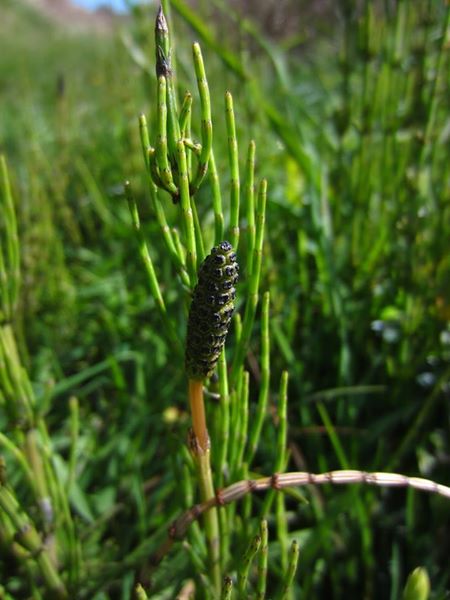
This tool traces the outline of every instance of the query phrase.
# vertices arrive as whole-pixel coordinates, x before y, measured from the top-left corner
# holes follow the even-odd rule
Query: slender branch
[[[185,241],[187,252],[187,266],[192,288],[197,280],[197,257],[195,231],[189,188],[189,179],[185,147],[182,139],[177,142],[179,181],[180,203],[181,207]]]
[[[247,250],[246,271],[249,276],[252,271],[253,259],[253,253],[255,242],[255,207],[254,203],[255,189],[254,177],[255,165],[255,156],[256,146],[254,141],[252,140],[249,145],[248,149],[245,180],[244,193],[246,213],[247,223],[246,229],[247,243],[246,252]]]
[[[170,257],[179,275],[182,282],[186,287],[190,286],[189,276],[188,275],[183,262],[184,258],[182,252],[180,252],[175,243],[165,216],[164,209],[156,188],[152,183],[150,192],[153,209],[155,214]]]
[[[215,230],[214,242],[216,246],[224,237],[224,218],[222,208],[222,200],[220,188],[219,177],[216,166],[213,149],[211,149],[209,161],[209,175],[211,184],[213,205]]]
[[[327,484],[344,485],[361,483],[381,487],[406,487],[430,493],[434,493],[450,499],[450,487],[423,478],[411,477],[396,473],[376,472],[371,473],[357,470],[338,470],[317,474],[306,472],[293,472],[278,474],[254,480],[242,480],[216,492],[215,496],[206,501],[193,506],[174,521],[169,530],[169,537],[154,557],[151,563],[158,564],[169,550],[175,541],[180,540],[185,536],[190,525],[206,512],[216,507],[222,507],[242,498],[247,494],[253,492],[259,492],[271,489],[279,490],[291,487],[299,487],[309,485],[323,485]]]
[[[270,293],[265,292],[263,297],[261,311],[261,339],[260,364],[261,376],[259,388],[258,402],[252,423],[246,455],[246,463],[250,465],[258,447],[261,432],[264,420],[267,410],[270,380],[270,346],[269,323],[269,315]]]
[[[289,592],[291,586],[294,579],[297,568],[299,556],[299,545],[297,540],[293,540],[291,545],[291,549],[289,561],[282,585],[278,593],[275,597],[275,600],[286,600],[290,597]]]
[[[160,176],[159,169],[156,160],[156,152],[154,148],[150,147],[148,149],[148,153],[149,171],[152,179],[155,186],[170,192],[166,187]]]
[[[126,181],[124,187],[125,195],[128,203],[133,225],[137,238],[139,250],[147,275],[150,289],[163,323],[176,348],[180,348],[180,342],[177,334],[167,312],[166,305],[161,291],[152,260],[141,225],[136,202],[133,196],[130,183]]]
[[[256,227],[252,266],[252,273],[247,275],[249,279],[247,298],[243,322],[242,334],[237,344],[232,366],[230,381],[234,384],[242,367],[250,338],[259,297],[259,287],[262,257],[262,251],[264,235],[265,215],[267,195],[267,182],[264,178],[260,183],[258,191],[256,214]]]
[[[191,190],[191,195],[195,194],[204,178],[208,168],[208,164],[212,147],[212,129],[211,110],[209,89],[200,47],[198,43],[194,43],[193,50],[194,66],[196,75],[201,107],[201,129],[202,147],[196,175],[192,183]]]
[[[268,527],[267,520],[263,519],[260,525],[260,531],[261,543],[258,561],[257,590],[256,600],[264,600],[266,592],[267,576],[268,554]]]
[[[239,240],[239,213],[240,191],[239,163],[238,160],[238,145],[237,141],[235,120],[232,96],[230,92],[226,92],[225,97],[225,105],[226,123],[228,139],[228,147],[229,163],[231,178],[230,201],[230,211],[229,238],[232,245],[237,251]]]
[[[283,371],[280,383],[280,388],[277,406],[278,425],[276,449],[276,461],[274,467],[274,473],[280,473],[286,469],[286,463],[287,429],[287,398],[288,376],[287,371]],[[261,514],[266,518],[270,511],[275,497],[275,492],[276,488],[275,487],[266,495]]]
[[[147,122],[145,115],[141,114],[139,120],[140,135],[143,154],[145,164],[150,175],[149,182],[149,190],[153,208],[170,256],[178,272],[182,282],[188,288],[190,284],[189,279],[183,263],[183,257],[176,247],[169,227],[166,218],[163,206],[158,196],[158,187],[162,188],[171,193],[160,177],[157,163],[156,150],[150,146]]]
[[[191,116],[192,100],[192,94],[188,91],[186,91],[181,108],[179,118],[180,135],[183,138],[187,137],[186,134],[189,127]]]
[[[230,398],[228,385],[227,366],[225,351],[223,350],[219,358],[218,365],[219,387],[220,394],[221,416],[219,424],[219,442],[217,450],[218,455],[217,464],[217,474],[219,485],[222,485],[223,480],[227,463],[228,450],[230,434]]]
[[[254,559],[260,548],[261,544],[261,539],[260,535],[256,535],[251,541],[249,546],[246,551],[241,562],[238,572],[237,589],[239,598],[243,598],[247,597],[246,592],[247,583],[249,575],[250,568]]]
[[[199,266],[202,263],[206,255],[205,249],[205,245],[203,240],[202,227],[198,214],[195,198],[191,195],[191,205],[193,217],[194,225],[195,238],[196,242],[197,254],[197,262]]]
[[[166,78],[162,75],[158,78],[157,95],[158,108],[157,115],[157,128],[156,159],[160,177],[164,185],[174,196],[178,196],[178,190],[173,181],[172,173],[168,158],[167,106],[166,101],[167,85]]]
[[[20,262],[19,247],[17,223],[9,176],[5,156],[0,154],[0,206],[2,214],[0,221],[0,227],[4,227],[4,236],[2,230],[2,238],[0,241],[0,319],[11,320],[14,312],[15,306],[17,302],[20,283]]]
[[[221,600],[231,600],[233,588],[233,579],[227,576],[224,578],[221,597]]]

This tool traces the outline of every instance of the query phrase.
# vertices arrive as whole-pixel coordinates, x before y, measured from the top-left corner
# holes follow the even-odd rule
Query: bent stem
[[[210,443],[206,423],[202,380],[189,379],[189,401],[192,415],[193,435],[190,446],[197,468],[200,490],[202,504],[215,498],[210,459]],[[209,552],[213,584],[217,594],[220,594],[221,581],[219,547],[219,527],[217,510],[214,506],[210,511],[206,512],[204,518],[205,531]]]
[[[310,485],[342,485],[363,484],[380,487],[412,488],[419,491],[436,494],[446,498],[450,499],[450,487],[423,478],[411,477],[402,474],[386,472],[369,472],[354,470],[338,470],[317,474],[306,472],[300,472],[276,473],[270,476],[252,480],[247,479],[236,482],[210,496],[208,500],[203,501],[184,512],[173,522],[169,529],[169,536],[154,555],[151,562],[156,566],[162,560],[177,540],[183,539],[190,525],[203,515],[206,517],[218,508],[224,507],[243,498],[248,494],[261,492],[273,489],[277,491],[292,487],[302,487]]]

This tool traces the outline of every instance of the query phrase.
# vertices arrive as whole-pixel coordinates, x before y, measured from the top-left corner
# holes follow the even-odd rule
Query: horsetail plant
[[[222,351],[234,309],[235,287],[238,276],[238,265],[231,244],[225,241],[213,249],[200,268],[197,285],[194,291],[189,315],[186,346],[186,369],[189,380],[189,397],[193,427],[193,435],[191,448],[198,467],[201,496],[205,500],[215,497],[209,456],[210,444],[206,421],[203,394],[203,380],[211,376]],[[219,529],[216,512],[212,511],[206,520],[206,532],[209,544],[215,582],[218,589],[220,585],[219,556]]]
[[[243,514],[251,516],[256,508],[251,503],[252,492],[268,491],[260,509],[261,522],[259,535],[252,540],[237,569],[237,596],[244,598],[249,591],[250,565],[257,555],[256,589],[258,598],[266,598],[268,565],[267,518],[276,497],[276,522],[283,576],[276,598],[289,598],[299,555],[299,545],[295,542],[289,547],[283,496],[275,493],[296,486],[361,483],[379,486],[404,486],[450,497],[450,489],[426,479],[410,478],[394,473],[369,473],[347,469],[316,474],[308,472],[287,472],[287,372],[283,372],[278,399],[278,426],[274,475],[256,478],[248,470],[255,457],[269,401],[270,369],[269,292],[264,293],[261,309],[260,389],[254,419],[250,420],[248,410],[250,375],[244,368],[259,302],[267,191],[267,182],[263,179],[255,189],[255,143],[249,142],[243,182],[242,204],[240,198],[239,158],[233,99],[228,91],[225,96],[225,121],[228,140],[228,162],[230,174],[230,192],[228,208],[224,216],[219,176],[214,155],[210,96],[200,46],[193,45],[193,60],[200,102],[200,142],[194,139],[195,128],[192,123],[193,95],[187,90],[178,112],[168,27],[161,8],[157,15],[156,36],[157,92],[155,130],[155,140],[152,147],[146,116],[139,117],[141,140],[153,209],[172,264],[184,287],[191,295],[185,351],[185,366],[188,379],[188,394],[192,420],[189,448],[196,467],[201,499],[172,523],[167,539],[154,555],[152,563],[157,564],[169,551],[175,541],[183,539],[191,525],[203,515],[209,556],[210,581],[203,580],[204,592],[214,597],[231,598],[233,594],[233,578],[221,579],[230,567],[230,551],[236,515],[236,501],[246,499]],[[233,312],[238,269],[235,252],[245,253],[246,298],[243,318],[235,314],[235,346],[230,372],[223,347]],[[143,258],[149,275],[150,288],[165,325],[173,329],[139,221],[138,210],[127,183],[126,191]],[[200,186],[210,186],[214,216],[214,232],[210,238],[202,226],[197,209]],[[216,410],[211,439],[208,430],[204,398],[205,388],[221,402]],[[179,208],[182,230],[170,226],[164,210],[167,194]],[[183,545],[196,568],[201,572],[201,562],[190,542]],[[245,210],[247,226],[244,236],[240,235],[240,213]],[[222,489],[214,488],[211,464],[211,446],[216,481]],[[205,249],[211,238],[216,245],[205,259]],[[211,378],[217,366],[218,384]],[[226,236],[231,243],[222,241]]]
[[[58,571],[58,549],[53,531],[55,524],[55,508],[58,504],[55,494],[56,481],[52,467],[42,447],[45,443],[46,435],[45,425],[37,410],[33,389],[20,359],[13,324],[15,319],[20,285],[19,245],[16,216],[5,156],[0,155],[0,275],[1,288],[0,303],[0,401],[7,415],[13,438],[1,433],[0,444],[23,470],[40,511],[41,532],[19,502],[14,490],[9,486],[7,476],[3,475],[0,484],[0,535],[14,542],[10,549],[21,557],[24,550],[32,556],[49,591],[59,598],[67,598],[67,591]]]
[[[261,543],[258,560],[258,571],[256,587],[257,597],[256,595],[257,600],[261,600],[265,599],[267,578],[268,548],[268,529],[267,520],[263,519],[260,525],[260,533]]]
[[[275,600],[288,600],[292,584],[296,573],[299,556],[299,546],[298,541],[294,540],[291,545],[288,567],[287,567],[282,585],[279,592],[275,597]]]
[[[297,472],[275,473],[270,476],[251,480],[247,479],[235,483],[217,492],[215,497],[206,502],[196,505],[178,517],[172,524],[169,531],[169,538],[173,540],[183,539],[190,525],[213,507],[222,507],[239,500],[249,494],[273,489],[278,491],[283,489],[313,485],[337,485],[364,484],[372,486],[401,488],[405,487],[450,498],[450,487],[435,482],[424,478],[408,477],[403,474],[379,472],[370,473],[357,470],[339,470],[318,474],[307,472]]]
[[[260,548],[261,543],[261,539],[259,535],[256,535],[251,541],[244,555],[239,569],[237,583],[237,587],[238,595],[243,598],[245,594],[249,572],[251,566],[254,559]]]
[[[198,99],[188,90],[178,97],[174,52],[166,19],[161,9],[155,22],[156,54],[155,119],[140,116],[139,124],[153,225],[150,232],[161,240],[154,247],[147,243],[147,224],[128,182],[125,190],[147,286],[174,356],[175,382],[183,389],[169,398],[172,405],[165,411],[166,372],[160,392],[151,357],[142,352],[137,369],[136,398],[131,389],[122,395],[124,412],[135,406],[146,413],[143,422],[132,418],[123,432],[118,393],[104,403],[106,417],[71,395],[53,413],[46,378],[53,366],[41,368],[41,353],[31,359],[36,382],[28,375],[23,358],[22,315],[20,297],[19,238],[11,186],[4,158],[0,157],[0,544],[2,553],[0,596],[89,600],[114,597],[166,597],[233,600],[300,597],[295,575],[302,546],[291,540],[294,514],[286,511],[285,498],[305,500],[298,487],[319,496],[318,486],[350,485],[364,538],[371,537],[369,517],[385,512],[357,495],[359,486],[404,487],[450,498],[450,489],[430,480],[383,472],[378,457],[369,472],[354,470],[324,402],[316,406],[342,471],[325,463],[316,474],[302,466],[293,431],[288,437],[288,421],[309,411],[300,400],[288,410],[288,373],[283,371],[277,392],[273,383],[277,361],[271,341],[283,346],[270,318],[271,298],[279,308],[283,300],[276,285],[261,293],[267,183],[255,175],[255,142],[247,140],[247,157],[238,156],[243,140],[237,138],[240,106],[227,91],[223,102],[224,140],[213,140],[212,105],[200,45],[193,45],[193,63]],[[413,10],[406,1],[384,7],[395,17],[395,30],[382,31],[371,2],[364,1],[345,26],[351,37],[368,59],[355,70],[348,46],[342,104],[349,121],[337,137],[339,169],[328,171],[326,148],[320,165],[306,155],[309,135],[301,118],[288,133],[291,109],[278,119],[276,105],[261,96],[263,109],[279,125],[280,133],[313,193],[308,198],[318,248],[309,248],[308,219],[289,231],[282,251],[291,252],[291,239],[302,238],[300,289],[308,301],[293,312],[315,311],[313,276],[308,274],[308,253],[316,257],[326,316],[335,314],[341,345],[341,377],[347,382],[350,364],[350,309],[343,300],[350,297],[333,266],[342,254],[332,230],[356,203],[346,246],[354,259],[357,290],[371,282],[386,251],[384,240],[400,214],[388,200],[380,205],[377,198],[391,191],[402,203],[417,186],[413,209],[419,209],[431,184],[446,181],[433,155],[443,157],[440,147],[432,144],[442,114],[441,83],[446,64],[444,52],[448,36],[437,40],[436,53],[425,54],[426,45],[449,24],[450,6],[441,12],[444,23],[432,29],[424,18],[423,35],[417,38],[421,60],[409,60],[407,49],[415,39],[413,24],[424,17],[433,3]],[[343,503],[334,497],[319,513],[318,534],[303,529],[305,565]],[[407,435],[384,469],[390,471],[413,443],[446,376],[445,372]],[[404,600],[427,600],[431,586],[425,569],[413,570],[404,589]],[[320,577],[329,577],[323,555],[312,569],[304,569],[301,591],[306,598]],[[161,430],[170,422],[173,453],[153,453]],[[106,385],[126,389],[115,355],[107,350],[114,377]],[[151,388],[162,400],[148,411],[144,403],[147,366]],[[192,427],[188,446],[182,442],[186,424],[185,395],[192,410]],[[400,597],[400,566],[394,564],[391,596]],[[335,591],[350,571],[340,568],[330,574]],[[285,343],[297,376],[301,369],[290,338]],[[84,372],[55,386],[71,392]],[[167,556],[151,581],[155,589],[145,590],[152,567]],[[367,219],[366,198],[383,233]],[[419,109],[425,109],[425,128],[416,134]],[[373,570],[372,557],[363,540],[363,559]],[[49,431],[68,412],[52,443]],[[408,493],[407,528],[412,517],[413,493]],[[234,299],[239,260],[242,272],[238,298]],[[228,169],[226,190],[220,183],[223,165]],[[257,70],[241,69],[240,78],[254,77]],[[225,338],[231,324],[233,336],[225,353]],[[298,465],[292,473],[287,443]],[[151,460],[153,478],[141,479]],[[213,47],[210,23],[203,39]],[[100,190],[86,166],[84,178]],[[385,111],[384,97],[389,97],[395,112]],[[111,442],[100,449],[98,432]],[[324,464],[326,454],[306,455]],[[373,597],[370,573],[365,596]],[[279,251],[274,233],[270,255]],[[171,0],[175,9],[185,6],[184,0]],[[299,381],[290,375],[290,394]],[[284,206],[282,215],[294,214],[290,207]],[[163,423],[153,417],[162,408]],[[108,478],[96,478],[99,466]],[[255,323],[260,331],[253,345]],[[275,544],[269,544],[269,525]],[[286,101],[293,89],[286,85]],[[155,339],[160,332],[144,332]],[[284,174],[281,160],[275,168]],[[202,20],[190,20],[195,28]],[[355,5],[345,0],[342,8]]]
[[[156,18],[155,34],[157,89],[156,143],[151,147],[147,121],[143,114],[139,121],[144,160],[150,177],[150,192],[153,204],[170,256],[182,282],[192,290],[192,300],[189,314],[185,357],[193,430],[190,446],[198,471],[201,498],[204,502],[214,496],[210,460],[210,442],[207,428],[203,394],[204,380],[210,377],[218,361],[221,396],[223,400],[224,418],[224,434],[228,436],[229,408],[227,404],[228,388],[225,356],[222,351],[234,308],[235,286],[238,275],[238,264],[231,244],[220,240],[224,230],[220,186],[212,149],[212,128],[209,92],[200,46],[193,44],[193,57],[201,110],[201,144],[190,139],[192,95],[187,91],[178,116],[173,75],[171,68],[171,53],[168,27],[161,7]],[[226,93],[226,121],[229,134],[230,166],[232,174],[229,235],[237,243],[239,233],[239,181],[237,145],[231,93]],[[137,207],[128,182],[125,189],[134,226],[139,240],[140,250],[149,278],[150,287],[164,324],[172,330],[148,248],[142,234]],[[215,218],[215,247],[205,260],[205,243],[194,197],[205,180],[209,168]],[[205,527],[215,588],[220,589],[219,527],[216,514],[214,510],[206,519]],[[177,230],[168,227],[158,189],[170,194],[174,203],[180,205],[183,237],[179,238]],[[219,454],[219,472],[223,474],[228,457],[226,442]],[[253,187],[254,159],[247,179]],[[261,249],[264,218],[260,219],[259,240]],[[265,207],[265,184],[263,184],[264,202],[258,206],[263,212]],[[244,440],[242,440],[240,455],[244,454]],[[197,275],[197,265],[202,261]]]

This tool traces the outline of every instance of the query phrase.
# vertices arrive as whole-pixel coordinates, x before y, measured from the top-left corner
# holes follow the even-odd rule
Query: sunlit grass
[[[394,470],[448,484],[449,279],[448,54],[448,8],[442,3],[395,2],[387,13],[380,3],[341,2],[327,35],[305,49],[286,52],[252,24],[222,13],[190,12],[183,0],[172,0],[178,105],[189,88],[193,99],[189,137],[207,146],[205,106],[200,107],[190,45],[199,38],[209,85],[214,132],[212,150],[220,188],[212,164],[195,197],[199,220],[188,243],[198,251],[203,234],[206,252],[235,226],[240,191],[238,259],[242,274],[237,296],[237,318],[207,400],[213,475],[221,487],[277,471],[320,472],[339,469]],[[1,364],[0,422],[6,467],[5,508],[12,493],[23,510],[16,519],[0,514],[1,542],[14,559],[0,562],[0,578],[7,598],[46,597],[41,584],[57,591],[61,578],[71,594],[81,598],[130,597],[135,579],[148,587],[149,558],[159,553],[171,521],[198,501],[193,461],[185,446],[189,421],[182,353],[161,323],[159,305],[139,256],[147,242],[174,336],[183,340],[197,257],[183,263],[184,228],[169,193],[154,194],[142,154],[138,117],[145,113],[158,169],[165,169],[164,147],[155,143],[157,83],[154,73],[153,10],[137,10],[123,38],[70,37],[10,0],[0,22],[0,150],[6,155],[17,220],[21,274],[1,280],[7,310],[0,323],[11,363]],[[250,497],[220,510],[222,572],[234,577],[235,589],[281,595],[294,555],[288,553],[293,538],[299,541],[300,557],[292,597],[398,597],[410,572],[419,565],[426,567],[436,599],[448,590],[448,501],[409,492],[327,487]],[[184,544],[176,544],[153,574],[149,597],[173,597],[194,578],[197,598],[209,594],[207,549],[200,524],[194,523]],[[40,562],[25,560],[23,548],[11,537],[26,518],[36,524],[36,534],[51,541]],[[259,277],[252,277],[258,220],[258,194],[254,187],[264,177],[268,183],[265,236]],[[142,238],[138,246],[121,189],[128,178],[139,210]],[[263,535],[262,515],[268,518],[270,552],[253,555],[255,535]],[[288,413],[281,420],[278,406],[289,370]],[[55,501],[56,524],[45,522],[45,496]],[[196,179],[197,157],[188,151],[188,165]],[[0,219],[2,245],[12,234]],[[238,37],[242,48],[260,48],[251,54],[238,51]],[[38,553],[36,536],[26,550]]]

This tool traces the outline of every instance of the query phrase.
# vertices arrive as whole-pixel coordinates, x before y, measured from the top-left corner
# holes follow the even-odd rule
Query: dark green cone
[[[234,309],[235,287],[238,277],[239,266],[236,260],[236,256],[230,243],[225,240],[213,248],[210,255],[205,259],[200,268],[198,276],[198,283],[194,290],[189,314],[187,336],[185,361],[187,373],[190,379],[203,379],[211,375],[216,365],[224,344]]]

